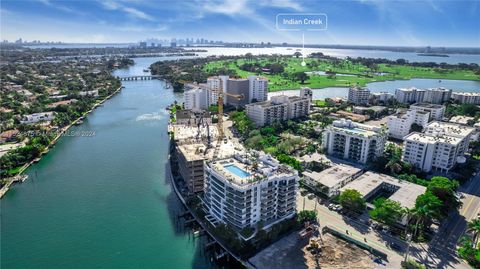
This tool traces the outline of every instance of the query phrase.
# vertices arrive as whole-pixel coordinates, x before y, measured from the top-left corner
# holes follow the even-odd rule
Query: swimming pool
[[[242,169],[237,166],[233,164],[226,164],[228,165],[224,165],[224,168],[228,170],[230,172],[241,178],[245,178],[251,176],[251,174]]]

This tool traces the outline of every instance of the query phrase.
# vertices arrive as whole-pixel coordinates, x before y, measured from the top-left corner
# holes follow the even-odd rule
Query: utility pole
[[[412,234],[409,233],[409,235],[408,233],[406,237],[407,241],[407,247],[405,255],[404,262],[406,263],[408,258],[410,246],[411,244]]]

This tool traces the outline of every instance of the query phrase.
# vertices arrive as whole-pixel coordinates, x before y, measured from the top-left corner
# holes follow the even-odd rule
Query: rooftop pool
[[[251,174],[240,168],[234,164],[227,164],[223,166],[226,169],[230,172],[241,178],[245,178],[251,176]]]

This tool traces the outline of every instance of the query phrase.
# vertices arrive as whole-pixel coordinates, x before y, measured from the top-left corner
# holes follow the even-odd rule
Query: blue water
[[[226,169],[237,176],[241,178],[245,178],[251,176],[251,174],[245,171],[237,166],[232,164],[229,164],[224,166],[225,170]]]

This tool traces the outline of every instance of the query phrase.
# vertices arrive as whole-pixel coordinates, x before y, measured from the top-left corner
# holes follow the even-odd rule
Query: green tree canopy
[[[378,221],[386,224],[391,226],[400,220],[402,216],[405,211],[399,202],[398,202],[383,198],[379,198],[374,201],[375,209],[371,210],[369,213],[372,218]]]
[[[362,196],[357,190],[352,189],[348,189],[344,191],[339,195],[339,201],[343,208],[347,210],[358,212],[362,212],[365,209],[366,203]]]

